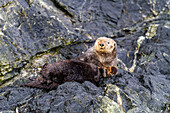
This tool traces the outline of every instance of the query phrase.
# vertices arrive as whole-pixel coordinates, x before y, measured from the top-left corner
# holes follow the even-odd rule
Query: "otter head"
[[[115,50],[117,48],[117,44],[116,43],[113,39],[104,37],[101,37],[97,39],[95,43],[95,50],[98,52],[108,53],[112,53],[114,49]]]

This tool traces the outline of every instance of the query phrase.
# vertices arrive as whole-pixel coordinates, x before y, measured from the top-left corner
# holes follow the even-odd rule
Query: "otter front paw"
[[[116,74],[117,72],[117,68],[113,66],[109,67],[109,68],[107,72],[108,75],[112,76]]]

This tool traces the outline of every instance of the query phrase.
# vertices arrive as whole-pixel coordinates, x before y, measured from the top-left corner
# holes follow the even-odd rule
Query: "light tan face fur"
[[[104,37],[101,37],[97,39],[95,43],[95,47],[96,51],[101,52],[107,53],[111,53],[112,52],[115,47],[116,49],[116,45],[117,46],[115,41],[113,39]]]

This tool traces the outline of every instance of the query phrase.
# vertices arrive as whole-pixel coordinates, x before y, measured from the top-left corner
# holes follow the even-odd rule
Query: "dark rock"
[[[97,97],[101,95],[102,93],[102,89],[97,87],[91,83],[89,82],[85,82],[82,84],[75,82],[67,82],[59,86],[57,90],[49,91],[51,92],[46,93],[41,90],[32,89],[28,88],[12,88],[6,87],[6,89],[5,90],[1,90],[0,95],[1,93],[0,102],[1,100],[1,105],[6,104],[3,106],[1,106],[1,110],[5,111],[6,110],[10,109],[14,111],[17,107],[19,112],[46,112],[60,112],[58,113],[65,112],[89,112],[97,110],[98,106],[94,104],[98,102]],[[8,99],[12,99],[10,100],[8,102]]]
[[[169,33],[169,4],[167,0],[136,0],[98,0],[94,1],[90,0],[69,0],[71,1],[63,0],[1,0],[0,3],[0,84],[2,88],[0,91],[0,111],[7,112],[61,112],[110,112],[108,106],[113,106],[116,101],[117,95],[113,90],[109,95],[105,95],[106,89],[102,90],[89,82],[81,84],[75,82],[71,82],[59,85],[58,89],[48,92],[34,88],[20,88],[19,85],[26,82],[28,77],[32,76],[36,78],[38,77],[38,72],[44,63],[48,62],[52,63],[62,59],[71,59],[83,53],[81,52],[87,50],[86,45],[91,46],[94,40],[101,36],[111,37],[117,42],[118,48],[118,57],[120,60],[118,74],[110,78],[101,79],[100,84],[101,88],[106,88],[109,83],[113,84],[120,88],[120,95],[123,101],[123,107],[126,112],[143,112],[147,113],[154,112],[169,112],[170,104],[169,96],[170,92],[169,88],[170,80],[169,76],[170,72],[169,61],[170,63],[169,38],[170,34]],[[104,101],[108,99],[108,103]],[[118,110],[119,108],[116,103]],[[99,98],[101,96],[104,98]]]
[[[39,94],[43,92],[40,90],[33,89],[27,88],[6,87],[4,89],[0,90],[0,99],[1,97],[0,102],[1,100],[0,104],[1,103],[0,109],[1,111],[10,110],[15,111],[17,108],[17,106],[21,106],[32,100],[34,96],[38,95]]]

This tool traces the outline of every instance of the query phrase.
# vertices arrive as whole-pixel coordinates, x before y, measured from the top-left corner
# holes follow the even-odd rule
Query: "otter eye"
[[[114,44],[114,47],[116,47],[116,44]]]

